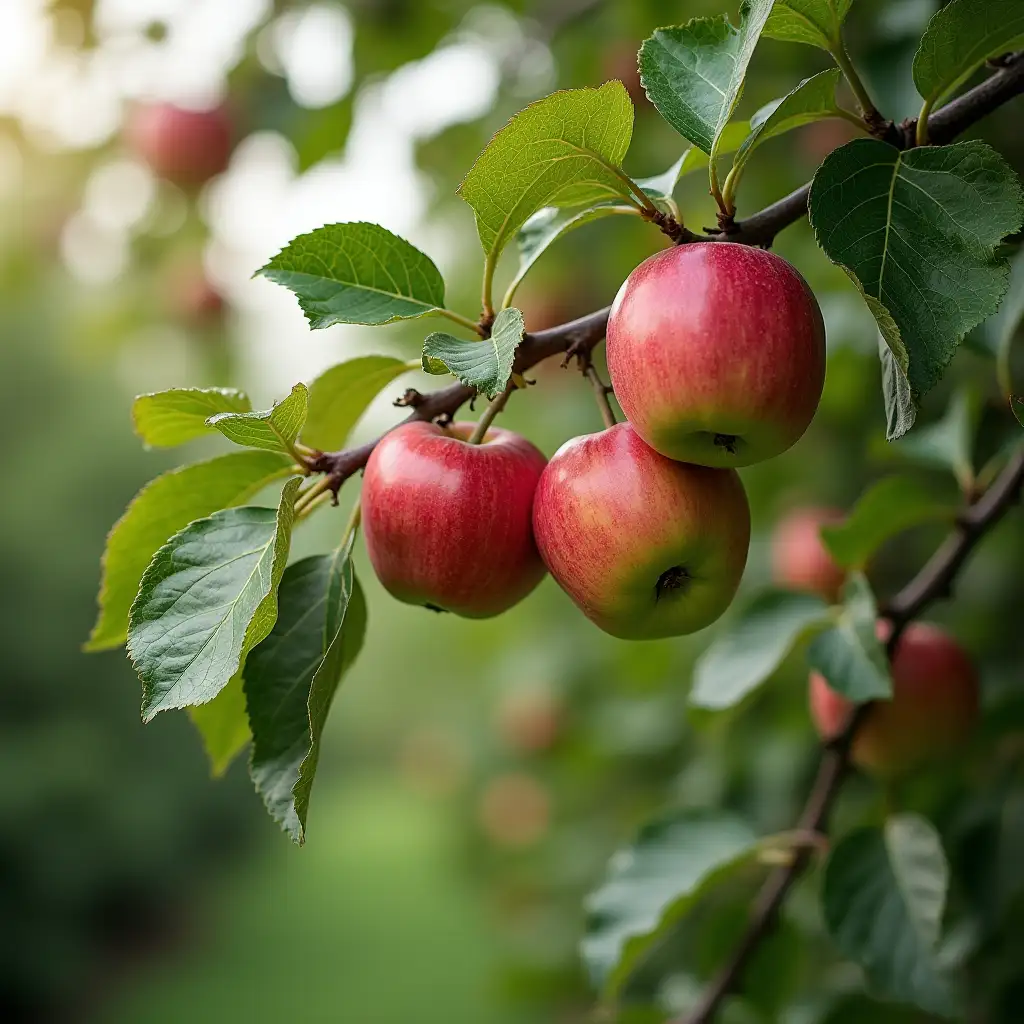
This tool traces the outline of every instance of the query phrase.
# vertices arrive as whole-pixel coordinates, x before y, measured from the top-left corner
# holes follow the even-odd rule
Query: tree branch
[[[1020,495],[1024,484],[1024,449],[1014,456],[984,495],[963,513],[956,528],[916,576],[894,596],[881,613],[892,622],[892,632],[887,643],[890,659],[906,625],[933,603],[950,596],[952,585],[974,547],[999,521]],[[729,960],[706,989],[697,1008],[674,1024],[710,1024],[725,997],[735,990],[752,955],[774,927],[781,906],[791,888],[811,862],[812,848],[806,845],[794,852],[792,863],[771,873],[755,901],[747,928]],[[864,704],[854,710],[841,735],[825,747],[820,767],[796,829],[801,832],[822,833],[849,765],[849,747],[870,705]]]
[[[949,141],[1009,100],[1024,92],[1024,53],[1013,53],[1004,60],[1004,66],[983,82],[936,112],[929,118],[929,133],[933,142],[942,143]],[[559,353],[586,354],[603,339],[610,307],[606,307],[571,322],[543,331],[526,335],[517,352],[514,372],[522,373],[544,359]],[[769,246],[780,231],[806,216],[810,182],[752,216],[732,224],[727,232],[719,231],[699,240],[687,231],[683,244],[701,241],[731,241],[752,245]],[[335,495],[346,479],[364,467],[376,443],[372,441],[359,447],[332,453],[320,453],[307,461],[311,471],[329,473]],[[461,384],[454,384],[423,396],[405,422],[451,416],[475,395],[473,389]],[[905,148],[913,145],[916,121],[908,121],[894,134]]]

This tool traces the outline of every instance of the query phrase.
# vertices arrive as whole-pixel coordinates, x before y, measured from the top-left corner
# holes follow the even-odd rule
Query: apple
[[[820,537],[821,526],[835,523],[843,519],[843,512],[834,509],[806,507],[794,510],[779,521],[773,534],[771,545],[773,576],[776,582],[791,588],[818,594],[832,603],[836,602],[845,579],[845,572],[834,560]]]
[[[547,460],[528,440],[510,431],[492,426],[480,445],[467,443],[475,424],[457,422],[446,427],[427,422],[412,422],[398,427],[381,438],[367,463],[361,497],[362,521],[369,558],[381,583],[398,600],[474,618],[492,617],[511,607],[537,586],[545,571],[532,538],[531,517],[535,489]]]
[[[531,754],[549,750],[556,742],[563,728],[564,710],[561,700],[547,685],[532,684],[518,687],[506,695],[498,705],[496,717],[497,730],[508,747],[520,753]]]
[[[750,535],[749,507],[742,484],[736,472],[675,462],[650,448],[628,422],[623,422],[598,433],[571,439],[556,452],[541,476],[534,501],[533,524],[537,546],[551,574],[587,617],[608,633],[624,639],[648,639],[692,633],[714,622],[731,603],[745,567]]]
[[[543,783],[531,775],[521,772],[510,772],[498,776],[489,782],[480,796],[478,814],[480,826],[489,839],[497,845],[517,848],[535,845],[543,838],[549,829],[551,817],[551,796]]]
[[[875,702],[856,733],[851,753],[853,762],[881,778],[899,776],[924,763],[951,754],[967,739],[978,717],[978,684],[976,672],[966,652],[940,627],[927,623],[912,623],[902,632],[892,661],[893,699]],[[820,736],[833,739],[843,728],[852,708],[851,702],[831,689],[822,675],[811,672],[809,687],[810,713]],[[883,640],[890,634],[889,624],[880,621],[877,634]]]
[[[182,187],[191,188],[201,185],[227,168],[232,146],[232,125],[224,109],[191,110],[165,103],[138,107],[131,116],[126,129],[128,144],[151,168],[155,174]]]
[[[681,244],[659,252],[639,265],[626,279],[613,302],[607,328],[607,362],[617,401],[640,436],[661,454],[680,461],[716,467],[743,467],[781,454],[802,436],[818,407],[825,376],[825,334],[820,309],[806,282],[790,264],[772,253],[744,245],[726,242]]]

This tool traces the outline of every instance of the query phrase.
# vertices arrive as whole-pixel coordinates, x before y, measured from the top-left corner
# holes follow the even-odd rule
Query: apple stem
[[[611,386],[605,385],[593,364],[588,361],[583,372],[593,386],[598,407],[606,427],[610,428],[616,425],[617,421],[608,397],[613,392]]]
[[[488,430],[496,417],[504,408],[512,391],[516,389],[515,382],[510,380],[505,389],[490,402],[482,414],[468,440],[469,444],[481,444]]]

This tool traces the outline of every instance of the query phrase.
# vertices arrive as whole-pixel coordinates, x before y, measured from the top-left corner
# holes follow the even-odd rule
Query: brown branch
[[[920,571],[883,609],[882,614],[891,621],[893,629],[887,644],[890,658],[906,625],[936,601],[949,597],[954,581],[977,543],[995,526],[1020,495],[1024,482],[1024,449],[1012,459],[984,495],[965,510],[953,532]],[[753,953],[774,927],[782,902],[810,862],[813,850],[806,846],[798,850],[790,864],[771,873],[754,903],[749,924],[730,958],[706,989],[698,1006],[675,1024],[710,1024],[723,1000],[736,988]],[[800,832],[824,833],[829,814],[849,765],[849,748],[869,706],[865,704],[855,709],[841,735],[826,746],[812,789],[796,827]]]
[[[589,380],[595,393],[595,397],[603,422],[607,428],[615,426],[617,421],[608,396],[613,393],[612,388],[603,382],[598,372],[591,362],[588,362],[583,371],[584,376]]]
[[[936,142],[947,142],[1007,101],[1024,92],[1024,52],[1006,57],[1005,65],[980,84],[933,114],[929,122],[930,137]],[[586,354],[603,338],[610,306],[549,330],[526,335],[518,350],[514,372],[522,373],[544,359],[559,353]],[[803,218],[807,211],[809,183],[757,213],[732,225],[728,232],[716,232],[701,240],[687,231],[683,237],[684,243],[703,241],[730,241],[753,245],[769,246],[780,231]],[[334,495],[346,479],[364,467],[375,445],[374,441],[357,448],[319,455],[309,461],[311,471],[330,473]],[[453,416],[474,395],[474,390],[461,384],[454,384],[423,396],[405,422]],[[916,123],[912,121],[902,126],[902,143],[905,147],[913,144]]]

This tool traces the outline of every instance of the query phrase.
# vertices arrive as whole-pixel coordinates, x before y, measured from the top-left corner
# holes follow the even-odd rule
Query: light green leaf
[[[220,509],[244,504],[271,482],[288,474],[291,460],[278,453],[247,451],[233,453],[170,471],[148,483],[136,496],[110,532],[103,557],[103,576],[98,600],[100,613],[84,650],[98,651],[121,645],[127,638],[129,611],[146,568],[158,548],[171,536],[193,521],[210,515]]]
[[[889,817],[883,830],[867,827],[845,837],[833,851],[826,866],[823,891],[824,916],[829,930],[840,951],[863,967],[873,988],[880,996],[914,1005],[941,1016],[952,1016],[955,1010],[949,986],[939,969],[936,954],[948,882],[948,868],[937,832],[926,820],[912,813]]]
[[[695,146],[689,146],[670,168],[658,175],[636,179],[636,182],[646,194],[654,200],[664,200],[671,197],[679,180],[696,171],[706,169],[708,165],[708,155]],[[719,141],[719,155],[724,155],[738,149],[747,137],[749,130],[745,121],[731,122],[724,128]]]
[[[949,520],[955,517],[956,509],[935,497],[934,490],[915,478],[900,476],[889,476],[873,484],[858,500],[852,511],[841,524],[823,527],[820,534],[833,557],[843,567],[863,570],[869,560],[886,540],[914,526],[927,522]]]
[[[376,224],[358,222],[328,225],[296,238],[258,272],[295,293],[312,329],[324,328],[340,323],[378,325],[422,316],[444,307],[444,282],[436,266],[426,255],[406,241]]]
[[[746,0],[741,7],[740,29],[734,28],[724,16],[694,19],[681,26],[657,29],[641,46],[639,60],[641,79],[647,95],[664,118],[682,135],[714,158],[720,150],[720,136],[731,118],[742,92],[747,67],[772,7],[772,0]]]
[[[218,388],[181,388],[140,395],[133,401],[132,418],[135,431],[148,447],[172,447],[210,433],[213,429],[207,424],[208,417],[225,412],[245,413],[252,409],[248,395],[234,389]]]
[[[634,215],[638,212],[634,206],[609,202],[599,204],[579,212],[567,214],[554,207],[545,207],[530,217],[518,232],[516,239],[519,252],[519,266],[506,292],[503,305],[507,305],[511,302],[516,290],[539,257],[556,241],[571,231],[609,215],[626,214]]]
[[[834,68],[805,79],[793,90],[780,100],[756,113],[751,120],[751,131],[739,149],[733,163],[736,173],[740,173],[755,149],[763,142],[804,125],[830,117],[842,116],[835,100],[835,91],[840,75],[839,68]]]
[[[976,140],[943,147],[925,147],[903,152],[879,140],[860,138],[830,153],[815,175],[809,198],[810,219],[818,242],[826,255],[856,279],[898,364],[906,375],[914,402],[938,382],[965,334],[997,309],[1007,284],[1008,264],[995,253],[1001,237],[1019,228],[1024,207],[1019,181],[1001,156],[988,146]],[[898,434],[902,400],[897,375],[886,388],[890,400],[890,437]]]
[[[853,0],[776,0],[773,10],[763,31],[764,35],[775,39],[812,45],[831,52],[841,45],[841,26]]]
[[[324,450],[340,448],[357,422],[380,391],[409,368],[408,363],[388,356],[371,355],[356,358],[332,367],[315,379],[310,387],[308,415],[301,434],[304,444]]]
[[[892,446],[892,452],[916,462],[952,471],[962,489],[969,490],[974,483],[973,448],[981,410],[977,394],[970,388],[960,388],[954,393],[944,418],[934,424],[921,428]]]
[[[611,81],[597,89],[584,88],[557,92],[526,107],[492,137],[459,187],[459,194],[474,210],[480,241],[491,265],[530,216],[545,206],[568,207],[593,204],[605,200],[631,197],[632,191],[620,168],[632,135],[633,106],[622,82]]]
[[[897,440],[907,434],[916,421],[917,409],[912,396],[910,383],[903,365],[898,361],[896,352],[906,355],[901,342],[898,329],[885,309],[874,299],[868,299],[867,304],[881,327],[884,320],[886,327],[879,332],[879,355],[882,372],[882,388],[886,414],[886,438],[890,441]]]
[[[304,842],[309,795],[315,773],[323,724],[340,680],[357,655],[364,638],[366,622],[365,600],[352,571],[351,542],[331,555],[311,556],[288,567],[280,583],[278,620],[268,637],[250,653],[245,672],[245,692],[255,742],[249,772],[271,815],[297,844]]]
[[[922,37],[913,62],[913,78],[919,93],[929,105],[933,105],[962,84],[988,59],[1024,46],[1024,5],[1018,0],[954,0],[933,14]]]
[[[208,422],[230,440],[242,446],[292,454],[294,445],[306,420],[308,405],[308,393],[304,384],[298,382],[287,397],[267,411],[240,413],[221,413],[210,418]]]
[[[828,610],[824,601],[812,595],[779,590],[768,590],[757,595],[715,640],[700,658],[695,668],[693,685],[689,697],[690,703],[701,707],[719,709],[734,705],[770,677],[800,638],[815,628],[829,624]]]
[[[490,338],[477,341],[464,341],[442,333],[431,334],[425,339],[422,360],[423,369],[430,374],[451,373],[466,385],[477,389],[492,398],[504,390],[511,375],[516,349],[522,340],[525,328],[522,312],[514,308],[500,310],[493,324]]]
[[[242,672],[239,671],[211,702],[188,709],[189,716],[200,734],[211,766],[211,772],[214,777],[222,776],[235,758],[250,740],[251,736],[242,682]]]
[[[203,704],[215,698],[241,667],[247,653],[270,633],[277,616],[277,588],[287,560],[294,515],[294,499],[302,478],[293,478],[284,485],[278,510],[250,507],[226,509],[193,523],[170,539],[155,555],[141,581],[139,593],[131,609],[128,634],[128,652],[143,683],[143,719],[148,722],[162,710]]]
[[[886,654],[876,635],[877,610],[870,586],[862,574],[856,573],[848,578],[843,591],[843,604],[837,613],[835,626],[819,634],[812,642],[808,652],[808,661],[811,667],[823,675],[831,688],[854,703],[892,698],[892,684]]]
[[[644,827],[634,844],[618,852],[610,862],[605,883],[587,899],[587,927],[580,951],[594,983],[609,997],[614,997],[643,956],[677,924],[705,891],[720,883],[749,858],[756,848],[757,837],[742,820],[722,812],[683,811]]]

